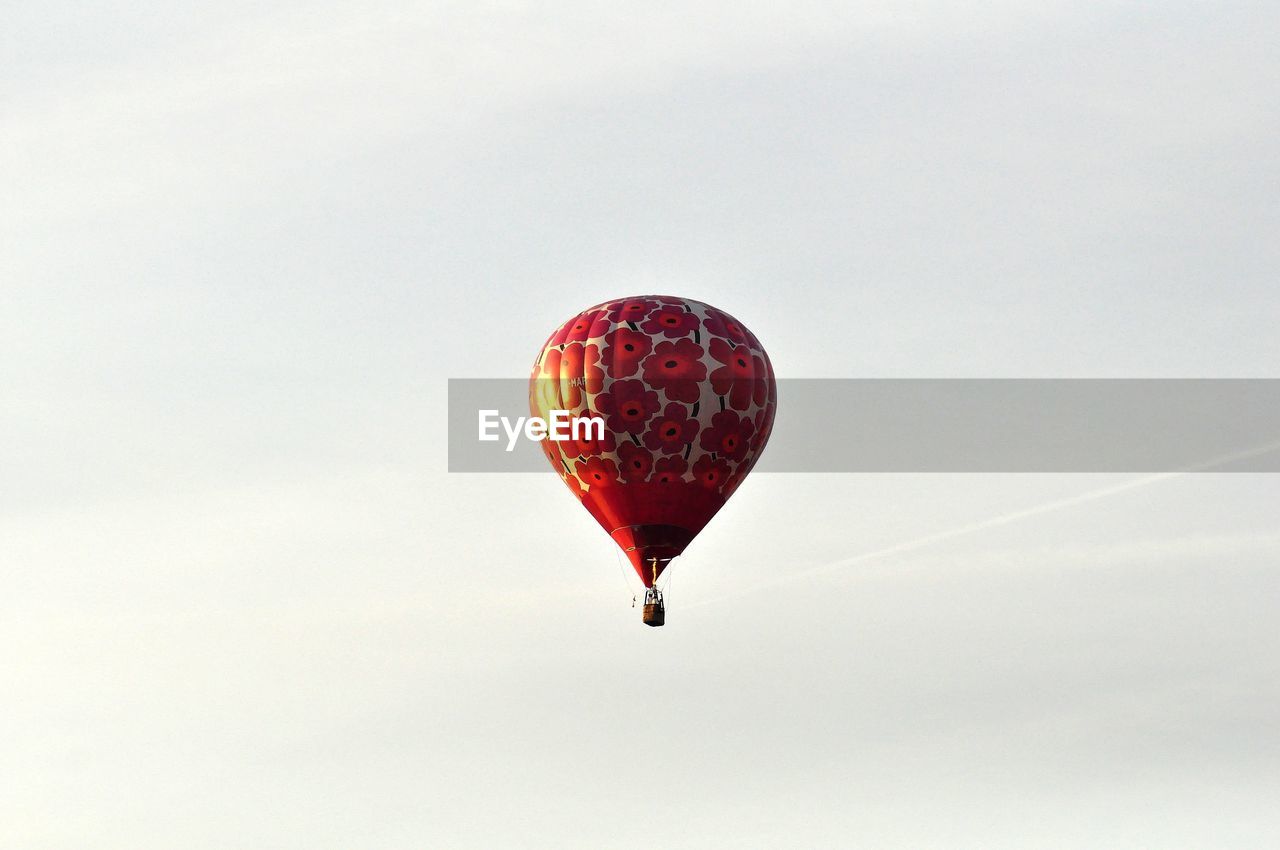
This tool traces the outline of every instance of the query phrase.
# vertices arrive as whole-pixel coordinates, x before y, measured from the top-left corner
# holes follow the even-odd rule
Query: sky
[[[1280,377],[1279,11],[1267,4],[990,2],[891,4],[154,3],[6,7],[0,27],[0,683],[0,845],[29,848],[558,848],[851,846],[882,848],[1273,847],[1280,843],[1279,637],[1273,619],[1280,592],[1280,477],[1260,474],[1126,475],[756,474],[672,568],[667,627],[644,629],[610,541],[553,476],[447,474],[444,429],[447,378],[524,376],[550,330],[591,303],[648,292],[681,294],[731,311],[765,343],[779,377]]]

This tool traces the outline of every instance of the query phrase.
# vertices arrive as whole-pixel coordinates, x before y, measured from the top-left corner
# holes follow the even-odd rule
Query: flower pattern
[[[659,303],[657,299],[645,297],[624,299],[604,306],[604,312],[610,321],[617,323],[637,323],[644,319]]]
[[[641,327],[644,333],[656,336],[660,334],[667,338],[676,338],[685,336],[699,328],[700,320],[692,313],[678,307],[670,306],[663,306],[654,311]]]
[[[577,463],[575,470],[576,477],[588,487],[601,486],[611,486],[616,483],[618,475],[617,464],[610,458],[594,457]]]
[[[597,317],[598,309],[594,309],[583,313],[565,323],[552,338],[549,345],[560,345],[571,342],[581,342],[590,338],[592,329]]]
[[[729,314],[699,302],[667,296],[649,295],[610,301],[585,310],[560,326],[544,345],[534,366],[530,390],[531,407],[537,416],[555,408],[597,413],[607,421],[604,438],[542,442],[543,451],[579,499],[592,488],[646,484],[696,484],[728,497],[755,464],[771,432],[776,404],[775,383],[767,355],[750,331]]]
[[[577,438],[572,437],[573,432],[571,427],[569,439],[557,441],[547,440],[541,441],[544,445],[558,443],[564,456],[568,458],[588,457],[606,454],[614,451],[616,444],[615,435],[607,427],[601,436],[597,437],[598,429],[593,427],[584,427],[579,429]]]
[[[622,478],[626,481],[643,481],[648,478],[653,466],[653,457],[649,451],[629,441],[625,441],[619,447],[618,453],[620,461]]]
[[[712,419],[711,426],[701,430],[700,445],[706,452],[740,462],[751,446],[751,437],[755,429],[753,421],[731,410],[726,410],[715,414]]]
[[[660,458],[655,462],[652,480],[656,483],[665,484],[681,480],[688,467],[686,462],[681,456]]]
[[[752,438],[752,450],[758,453],[763,450],[764,446],[771,434],[773,424],[775,404],[771,401],[756,413],[754,418],[755,432]]]
[[[713,308],[709,308],[703,326],[712,334],[726,338],[736,344],[744,344],[748,342],[747,332],[736,320]]]
[[[647,422],[659,408],[657,393],[638,380],[626,380],[613,383],[611,390],[600,394],[597,400],[598,410],[607,417],[606,428],[616,433],[620,432],[641,433]]]
[[[698,433],[700,426],[698,420],[690,416],[686,407],[680,403],[674,402],[667,405],[662,414],[652,420],[643,438],[644,445],[649,449],[667,454],[682,452],[686,445],[693,441]]]
[[[640,362],[652,349],[652,342],[647,334],[625,328],[620,328],[604,337],[605,347],[603,354],[603,361],[610,377],[617,378],[627,378],[636,374],[640,367]]]
[[[557,471],[563,474],[564,471],[561,450],[561,444],[557,442],[549,440],[542,440],[540,443],[541,448],[551,464]]]
[[[670,401],[697,402],[701,392],[699,384],[706,378],[707,366],[702,360],[703,348],[689,339],[681,339],[673,342],[669,341],[658,342],[653,352],[643,363],[643,378],[646,384],[661,390]]]
[[[701,485],[709,489],[720,489],[728,478],[730,473],[729,465],[726,461],[706,455],[700,458],[694,465],[693,470],[694,480]]]
[[[713,359],[723,364],[711,373],[711,385],[717,395],[728,396],[728,404],[736,410],[745,411],[753,404],[764,405],[768,393],[765,382],[761,376],[765,371],[762,359],[752,353],[747,345],[732,346],[719,338],[713,338],[708,346]]]

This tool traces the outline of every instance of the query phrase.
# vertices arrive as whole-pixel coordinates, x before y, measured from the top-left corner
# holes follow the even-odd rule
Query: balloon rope
[[[622,554],[620,550],[614,547],[615,557],[619,567],[621,579],[627,592],[631,595],[633,608],[636,600],[636,593],[627,576],[626,564],[624,564]]]

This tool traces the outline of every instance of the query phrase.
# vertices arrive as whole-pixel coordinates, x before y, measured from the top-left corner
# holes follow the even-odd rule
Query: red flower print
[[[584,492],[581,482],[573,475],[562,475],[562,479],[566,484],[574,496],[580,500],[582,499]]]
[[[758,355],[762,358],[763,370],[759,375],[766,381],[766,404],[776,408],[777,396],[777,388],[772,365],[766,353],[760,350]]]
[[[615,302],[607,306],[606,314],[610,321],[617,322],[630,322],[635,323],[644,319],[658,304],[654,301],[646,299],[629,299]]]
[[[651,387],[663,390],[667,398],[673,401],[696,402],[700,394],[699,383],[706,378],[706,366],[699,360],[704,350],[688,338],[675,341],[665,341],[657,343],[653,354],[643,361],[644,379]]]
[[[657,393],[647,387],[640,380],[623,380],[614,382],[609,391],[600,394],[596,399],[596,404],[599,411],[607,416],[607,429],[616,432],[624,432],[639,433],[643,431],[646,423],[659,408]]]
[[[745,344],[749,342],[748,333],[735,319],[713,308],[708,308],[708,313],[703,326],[712,334],[729,339],[736,344]]]
[[[569,342],[581,342],[587,340],[597,316],[596,311],[589,311],[579,315],[565,323],[550,340],[549,346],[557,346]]]
[[[558,380],[560,371],[561,350],[554,348],[548,348],[544,353],[541,362],[540,373],[540,377],[551,379]]]
[[[559,473],[564,471],[560,450],[560,444],[549,440],[540,441],[542,450],[553,466]]]
[[[579,461],[574,469],[579,477],[588,487],[605,486],[611,486],[616,483],[618,472],[616,465],[612,459],[593,457],[583,461]]]
[[[625,441],[619,446],[618,453],[622,469],[621,473],[624,481],[643,481],[647,479],[653,466],[653,458],[650,452],[629,441]]]
[[[711,425],[703,430],[700,439],[700,446],[705,451],[715,453],[735,461],[741,460],[749,449],[751,437],[755,429],[752,421],[730,410],[726,410],[715,414],[712,419]]]
[[[758,454],[762,450],[772,431],[775,411],[775,406],[773,402],[769,402],[756,413],[754,418],[755,424],[755,433],[752,439],[751,449]]]
[[[745,479],[750,469],[751,464],[739,464],[731,473],[725,483],[721,494],[727,499],[735,492]]]
[[[579,426],[578,437],[573,439],[573,424],[571,419],[568,429],[570,435],[569,439],[559,441],[545,440],[544,443],[558,444],[564,455],[569,458],[596,456],[611,451],[615,448],[615,437],[606,427],[600,439],[596,439],[595,434],[600,430],[598,426],[588,426],[586,422]],[[594,415],[587,411],[583,416]]]
[[[617,323],[612,320],[607,310],[600,309],[595,315],[594,319],[588,332],[590,338],[596,338],[603,337],[613,329]]]
[[[654,482],[663,484],[680,481],[687,469],[685,458],[678,456],[660,458],[656,461],[653,479]]]
[[[652,314],[642,327],[645,332],[655,336],[661,333],[664,337],[671,338],[686,336],[689,332],[698,330],[700,323],[699,319],[691,313],[677,307],[663,306]]]
[[[594,345],[584,346],[580,343],[573,343],[565,347],[560,356],[560,376],[562,380],[562,397],[565,402],[565,409],[576,409],[582,402],[582,390],[592,394],[598,393],[602,387],[604,374],[597,364],[600,350]]]
[[[659,416],[654,418],[644,436],[644,445],[650,449],[665,454],[673,454],[681,452],[687,444],[693,440],[697,434],[699,427],[698,421],[690,417],[684,405],[672,401]]]
[[[541,364],[541,372],[538,378],[542,379],[558,381],[560,376],[562,354],[559,349],[549,348],[544,353]]]
[[[729,395],[729,406],[737,410],[746,410],[753,400],[758,406],[766,401],[767,388],[763,377],[766,373],[763,361],[759,356],[753,355],[746,345],[734,347],[717,337],[712,337],[709,347],[712,357],[724,365],[712,372],[711,377],[712,388],[717,395]]]
[[[651,350],[652,342],[646,334],[621,327],[608,334],[605,338],[605,348],[603,354],[603,361],[610,376],[616,378],[629,378],[638,371],[641,361]]]
[[[727,462],[721,459],[714,460],[707,454],[701,458],[694,464],[693,471],[695,480],[701,485],[710,489],[719,489],[729,476],[729,467]]]
[[[583,371],[585,380],[584,387],[587,393],[594,395],[602,391],[604,379],[604,372],[598,365],[601,351],[598,345],[592,344],[585,347],[586,364]]]

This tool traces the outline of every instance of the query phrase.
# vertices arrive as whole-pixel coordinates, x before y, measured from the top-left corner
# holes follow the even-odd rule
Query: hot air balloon
[[[776,386],[770,360],[755,335],[729,314],[701,302],[673,296],[642,296],[609,301],[587,309],[557,327],[540,350],[529,381],[531,414],[546,419],[557,410],[604,419],[604,431],[578,439],[541,441],[545,454],[567,486],[627,556],[646,588],[644,622],[662,626],[666,609],[656,581],[722,507],[756,463],[770,435],[776,407]]]

